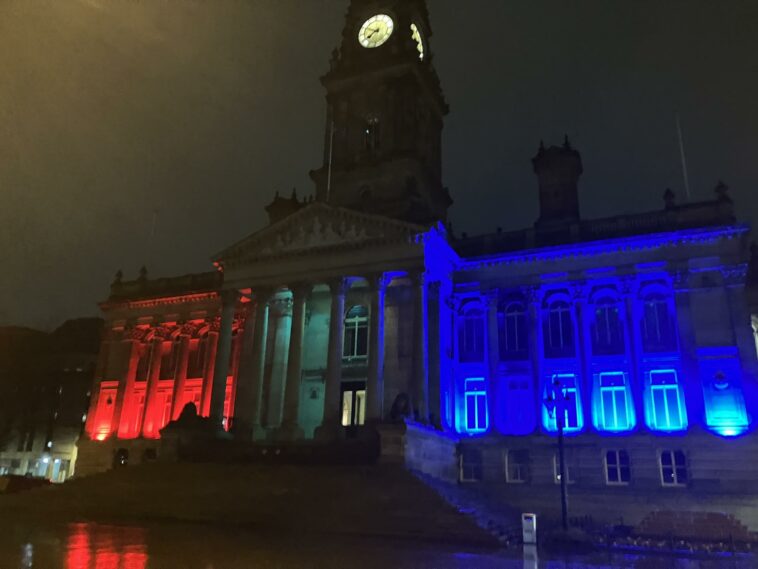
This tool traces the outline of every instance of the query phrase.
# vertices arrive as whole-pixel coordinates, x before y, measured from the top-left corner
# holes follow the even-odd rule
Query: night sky
[[[118,268],[133,279],[144,262],[153,277],[209,270],[211,255],[266,224],[263,208],[275,191],[312,193],[308,171],[321,165],[325,97],[318,80],[341,36],[347,0],[0,0],[0,323],[52,328],[66,318],[95,315]],[[457,202],[451,214],[456,231],[473,233],[529,226],[537,216],[536,182],[529,163],[541,140],[559,144],[566,132],[583,155],[585,171],[580,190],[584,218],[662,208],[662,193],[668,185],[684,198],[675,117],[680,112],[695,199],[709,199],[719,177],[729,184],[743,220],[758,219],[758,11],[757,1],[667,0],[430,0],[435,62],[452,110],[444,132],[444,180]],[[154,209],[159,221],[152,247],[150,237]]]

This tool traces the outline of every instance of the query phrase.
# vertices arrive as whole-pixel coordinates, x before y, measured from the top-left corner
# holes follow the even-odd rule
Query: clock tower
[[[336,206],[351,208],[415,223],[428,224],[445,220],[452,201],[442,182],[441,147],[443,119],[449,112],[434,65],[430,41],[432,32],[425,0],[352,0],[347,15],[341,46],[333,52],[329,71],[321,80],[327,92],[327,113],[323,166],[310,174],[316,185],[316,199]]]

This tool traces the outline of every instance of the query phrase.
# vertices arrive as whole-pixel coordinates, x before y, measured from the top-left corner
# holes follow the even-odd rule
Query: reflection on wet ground
[[[758,566],[754,559],[745,557],[713,559],[676,559],[670,556],[614,555],[603,553],[580,557],[555,556],[541,551],[481,551],[424,542],[370,539],[325,535],[270,537],[250,530],[218,528],[198,525],[127,527],[81,523],[56,529],[22,528],[17,525],[0,526],[0,569],[288,569],[292,568],[323,569],[357,568],[362,569],[457,569],[461,568],[536,569],[594,569],[609,568],[632,569],[746,569]]]

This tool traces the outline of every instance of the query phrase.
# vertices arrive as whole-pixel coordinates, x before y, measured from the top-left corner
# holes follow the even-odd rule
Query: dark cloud
[[[324,121],[324,96],[318,81],[340,36],[347,0],[1,0],[0,13],[0,322],[52,327],[65,317],[94,314],[117,268],[134,277],[141,263],[148,262],[153,275],[207,270],[210,255],[264,223],[263,207],[276,189],[312,191],[306,172],[320,163]],[[457,229],[471,232],[522,226],[536,217],[535,186],[529,163],[540,139],[558,143],[567,132],[583,154],[586,172],[581,187],[583,213],[589,217],[660,207],[665,186],[683,193],[674,117],[680,113],[687,144],[694,198],[705,198],[721,176],[731,185],[743,218],[755,218],[758,210],[752,187],[758,177],[758,110],[758,6],[755,2],[559,0],[520,2],[485,0],[430,0],[437,66],[453,111],[445,130],[445,177],[457,203],[452,213]],[[151,248],[149,240],[154,210],[159,212],[156,236]]]

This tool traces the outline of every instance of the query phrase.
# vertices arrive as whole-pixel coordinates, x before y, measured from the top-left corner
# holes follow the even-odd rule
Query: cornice
[[[107,301],[100,303],[101,310],[111,310],[117,308],[127,308],[131,309],[142,308],[152,308],[162,306],[189,304],[212,300],[219,300],[219,292],[210,292],[208,293],[199,293],[184,295],[175,295],[168,297],[162,297],[149,299],[131,300]]]
[[[505,265],[517,265],[532,264],[545,261],[586,258],[604,254],[627,253],[632,252],[695,245],[711,244],[723,239],[733,239],[741,237],[750,231],[749,225],[735,225],[703,229],[683,230],[654,234],[604,240],[521,251],[476,258],[462,259],[457,268],[461,271],[469,271]]]

